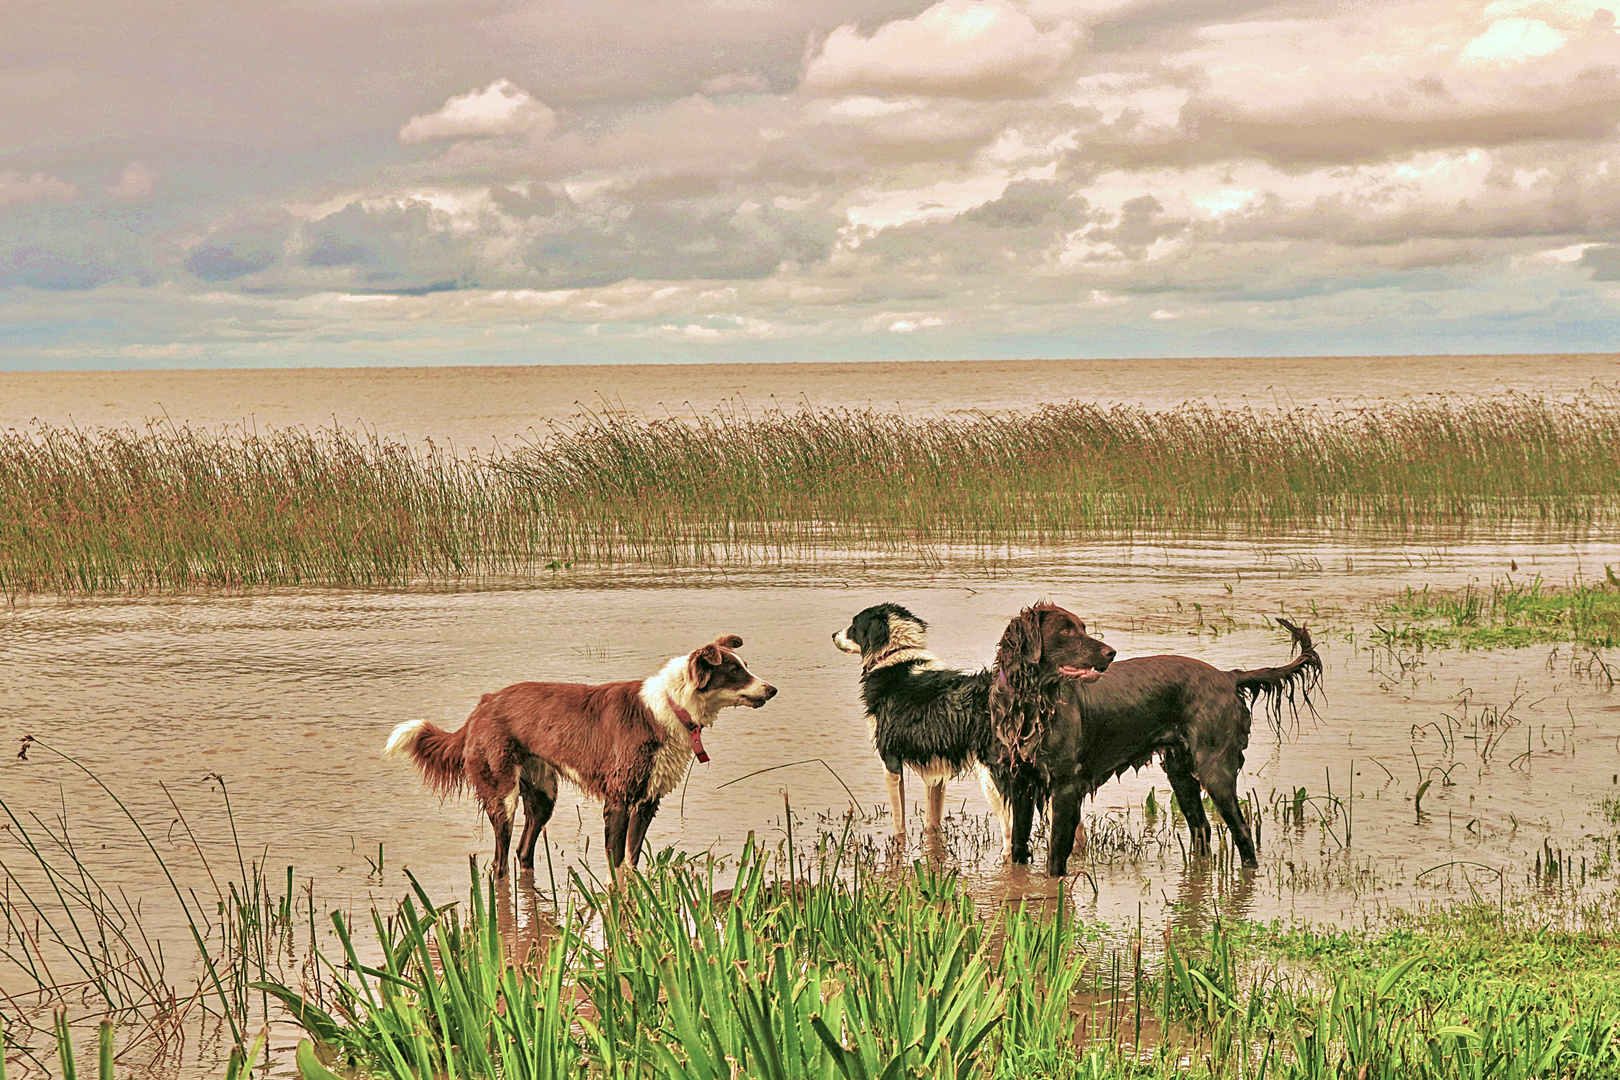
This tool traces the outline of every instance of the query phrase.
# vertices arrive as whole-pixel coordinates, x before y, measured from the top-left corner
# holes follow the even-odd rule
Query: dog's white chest
[[[669,734],[654,753],[648,783],[648,798],[659,798],[673,790],[683,779],[694,756],[688,740],[684,735]]]

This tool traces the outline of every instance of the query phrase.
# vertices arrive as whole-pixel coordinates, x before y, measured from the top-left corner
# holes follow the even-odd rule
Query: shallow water
[[[1039,549],[939,549],[933,556],[829,550],[721,570],[575,569],[531,579],[381,592],[306,589],[233,596],[23,600],[0,612],[0,797],[20,820],[0,823],[1,905],[28,920],[18,882],[39,881],[18,836],[62,827],[100,888],[127,896],[185,984],[193,947],[159,863],[111,796],[121,798],[185,888],[212,902],[213,881],[239,877],[232,830],[281,895],[288,864],[319,912],[389,907],[407,890],[406,867],[441,901],[465,896],[469,855],[488,860],[491,831],[470,803],[430,796],[408,765],[379,756],[390,729],[407,718],[458,726],[481,694],[525,678],[594,681],[639,677],[722,632],[740,633],[752,667],[782,691],[765,709],[728,711],[704,740],[713,759],[665,800],[648,843],[731,855],[751,832],[769,844],[785,838],[790,806],[799,840],[849,821],[897,870],[933,854],[959,865],[982,906],[1054,898],[1058,887],[1037,868],[1007,868],[976,781],[949,785],[950,828],[943,844],[922,842],[915,779],[909,844],[889,846],[885,789],[856,696],[857,661],[832,649],[829,635],[866,604],[898,600],[930,620],[933,651],[964,668],[986,664],[1008,618],[1037,597],[1076,610],[1124,656],[1181,651],[1229,668],[1276,664],[1288,656],[1288,638],[1265,618],[1284,613],[1311,624],[1328,667],[1318,714],[1276,733],[1258,720],[1241,786],[1261,821],[1259,873],[1184,858],[1185,830],[1144,805],[1169,795],[1156,767],[1106,786],[1086,808],[1093,843],[1065,887],[1077,914],[1114,926],[1206,925],[1214,915],[1357,925],[1426,901],[1525,894],[1572,913],[1583,894],[1531,880],[1541,852],[1608,866],[1593,888],[1614,891],[1616,829],[1597,815],[1600,799],[1620,795],[1620,698],[1585,650],[1562,647],[1413,655],[1370,648],[1368,607],[1405,585],[1446,587],[1538,573],[1557,585],[1620,564],[1620,541],[1517,533],[1481,537],[1323,534],[1239,540],[1211,534]],[[1317,360],[222,372],[0,373],[0,425],[137,423],[162,414],[192,424],[364,424],[381,433],[483,446],[606,401],[643,414],[738,400],[931,411],[1022,407],[1075,397],[1165,408],[1192,399],[1267,406],[1525,390],[1561,396],[1620,379],[1620,358],[1585,356]],[[602,875],[600,810],[565,788],[534,881],[520,881],[510,924],[542,929],[550,895],[572,869]],[[217,1075],[224,1049],[193,1031],[181,1075]],[[74,757],[110,787],[111,794],[40,745],[13,759],[25,734]],[[1304,820],[1283,822],[1280,797],[1304,786]],[[0,992],[29,984],[0,956]],[[1418,815],[1412,799],[1422,778],[1433,780]],[[0,928],[0,951],[19,944],[10,924]]]
[[[143,423],[153,417],[205,427],[224,425],[364,428],[389,436],[449,441],[462,448],[512,442],[583,409],[617,408],[652,416],[729,407],[793,406],[805,400],[823,407],[868,407],[926,413],[1029,408],[1042,402],[1077,399],[1167,409],[1188,400],[1261,408],[1380,401],[1424,394],[1489,395],[1515,390],[1562,397],[1620,380],[1620,354],[1242,359],[1244,358],[690,365],[76,372],[0,372],[0,430],[40,422],[81,427]]]
[[[13,811],[65,817],[83,860],[108,882],[160,902],[166,885],[153,858],[104,792],[37,745],[24,762],[10,759],[28,733],[77,759],[124,799],[167,857],[201,880],[170,794],[213,861],[235,863],[217,777],[225,778],[243,848],[282,876],[290,863],[327,907],[391,903],[405,890],[404,866],[442,898],[465,890],[468,854],[489,858],[489,830],[471,804],[430,796],[407,765],[379,757],[391,727],[415,716],[458,727],[480,694],[523,679],[599,681],[640,676],[722,632],[740,633],[752,668],[782,691],[764,709],[727,711],[704,741],[713,758],[665,800],[648,842],[731,854],[751,831],[773,842],[784,835],[784,799],[804,834],[845,814],[853,791],[863,832],[887,832],[885,789],[856,697],[857,661],[833,649],[829,635],[870,602],[899,600],[930,621],[933,650],[961,667],[986,663],[1009,616],[1041,596],[1075,609],[1124,656],[1183,651],[1227,668],[1282,663],[1289,643],[1260,616],[1285,612],[1314,623],[1327,667],[1320,713],[1276,734],[1258,720],[1241,786],[1262,808],[1262,876],[1227,901],[1235,915],[1357,922],[1374,910],[1468,890],[1458,874],[1417,874],[1456,859],[1507,869],[1519,883],[1544,843],[1577,853],[1600,828],[1592,812],[1620,773],[1620,695],[1571,666],[1585,655],[1568,647],[1406,656],[1368,649],[1364,606],[1404,584],[1449,586],[1508,572],[1508,559],[1557,583],[1620,561],[1617,543],[1473,542],[1442,547],[1358,546],[1309,538],[1256,545],[1209,540],[1106,545],[1005,556],[994,568],[857,565],[700,578],[651,571],[509,588],[369,593],[309,590],[248,596],[28,601],[0,615],[0,786]],[[1184,870],[1181,829],[1142,818],[1147,791],[1168,802],[1163,774],[1152,768],[1105,787],[1087,808],[1095,842],[1076,889],[1082,914],[1118,920],[1180,907],[1204,912],[1201,894],[1230,894],[1239,877]],[[1040,871],[1000,868],[976,781],[952,783],[947,803],[964,824],[952,850],[987,901],[1051,891]],[[565,789],[548,833],[557,881],[572,864],[602,873],[600,810]],[[1313,800],[1303,828],[1283,827],[1273,809],[1275,794],[1304,786],[1313,798],[1353,793],[1352,830]],[[1420,821],[1411,802],[1419,770],[1456,766],[1426,794]],[[912,845],[900,861],[921,854],[914,806]],[[537,887],[551,891],[543,858]]]

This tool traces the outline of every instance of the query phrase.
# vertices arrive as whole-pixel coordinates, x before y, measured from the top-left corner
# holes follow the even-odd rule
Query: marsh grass
[[[1383,603],[1375,614],[1374,640],[1426,647],[1492,648],[1532,645],[1567,641],[1593,648],[1610,648],[1620,645],[1620,581],[1612,567],[1605,567],[1604,577],[1596,582],[1578,581],[1565,586],[1552,586],[1539,576],[1516,580],[1509,576],[1492,580],[1488,586],[1470,584],[1460,589],[1410,588]]]
[[[15,805],[0,795],[0,1036],[6,1055],[33,1070],[25,1075],[51,1075],[47,1046],[53,1042],[65,1079],[73,1073],[73,1038],[96,1032],[99,1077],[106,1080],[113,1066],[171,1072],[186,1058],[188,1040],[208,1031],[233,1049],[226,1073],[235,1080],[265,1044],[246,1049],[250,1031],[269,1017],[270,998],[254,984],[295,966],[300,952],[294,940],[300,902],[309,916],[311,939],[305,958],[314,952],[314,882],[305,898],[297,894],[290,865],[283,880],[242,850],[224,778],[211,775],[222,802],[235,868],[211,866],[185,812],[160,783],[173,814],[170,833],[185,836],[196,856],[196,865],[181,865],[172,845],[150,833],[120,796],[77,759],[29,736],[19,757],[48,755],[82,775],[111,802],[152,856],[167,890],[130,890],[107,880],[69,832],[66,802],[54,817]],[[169,892],[193,950],[175,950],[150,930],[153,908],[166,900]]]
[[[37,428],[0,434],[0,588],[9,594],[305,584],[382,585],[627,561],[684,566],[775,560],[835,548],[929,551],[941,545],[1043,544],[1148,530],[1427,529],[1534,526],[1577,532],[1613,517],[1620,491],[1620,394],[1604,388],[1567,403],[1514,394],[1489,400],[1431,398],[1354,410],[1304,409],[1276,413],[1189,404],[1163,411],[1072,402],[1021,412],[913,416],[863,410],[727,411],[653,420],[608,411],[550,427],[525,444],[482,454],[415,445],[345,430],[205,431],[155,424],[142,430]]]
[[[1535,906],[1454,903],[1396,915],[1374,931],[1215,921],[1206,929],[1165,927],[1162,947],[1149,956],[1140,922],[1127,939],[1076,919],[1063,891],[986,908],[971,897],[955,871],[927,859],[894,869],[846,823],[803,846],[747,844],[737,857],[686,857],[668,848],[612,888],[571,873],[564,894],[516,900],[472,868],[464,901],[438,902],[411,875],[411,894],[362,918],[329,912],[330,933],[293,980],[264,965],[262,949],[290,930],[295,903],[252,873],[231,916],[248,933],[209,939],[215,960],[196,1000],[233,1009],[253,992],[270,996],[300,1034],[296,1050],[267,1057],[243,1016],[216,1066],[230,1080],[295,1070],[302,1080],[371,1076],[413,1080],[540,1080],[544,1078],[779,1078],[1026,1077],[1059,1080],[1263,1080],[1599,1078],[1620,1071],[1620,986],[1610,970],[1620,909],[1598,905],[1570,925],[1551,925]],[[109,1023],[76,1025],[60,1010],[46,1042],[24,1047],[10,1024],[4,1037],[24,1073],[76,1080],[74,1031],[95,1032],[97,1080],[128,1074]],[[514,937],[511,907],[521,901],[548,909],[540,933]],[[81,864],[59,853],[46,858],[72,876]],[[88,977],[109,967],[89,951]]]
[[[497,894],[475,874],[466,905],[437,907],[419,888],[392,916],[373,916],[383,964],[363,966],[340,920],[347,966],[331,963],[333,1012],[320,1011],[288,987],[274,987],[311,1037],[298,1051],[304,1080],[332,1080],[332,1069],[413,1080],[424,1077],[895,1078],[903,1077],[1202,1078],[1597,1078],[1620,1070],[1620,988],[1609,975],[1605,936],[1516,927],[1493,908],[1470,905],[1375,936],[1243,925],[1180,937],[1166,931],[1162,960],[1144,968],[1140,935],[1130,953],[1095,962],[1061,896],[980,915],[953,875],[919,863],[896,880],[837,874],[843,845],[824,840],[820,867],[793,866],[750,845],[739,860],[735,887],[715,892],[715,862],[662,855],[645,872],[603,892],[576,882],[579,901],[537,953],[513,959],[494,928]],[[1309,962],[1304,976],[1283,974],[1279,961]]]

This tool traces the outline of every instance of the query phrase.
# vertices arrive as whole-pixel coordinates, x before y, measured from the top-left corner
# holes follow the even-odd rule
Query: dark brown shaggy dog
[[[855,615],[848,629],[833,633],[835,647],[862,656],[861,693],[875,749],[884,763],[896,836],[905,836],[904,769],[909,768],[923,780],[926,797],[926,831],[939,832],[946,781],[976,766],[986,797],[1004,820],[1006,807],[991,771],[1001,753],[990,724],[987,700],[995,675],[991,671],[965,672],[949,668],[926,649],[927,623],[902,606],[885,602],[868,608]],[[1043,641],[1033,666],[1020,673],[1020,678],[1092,677],[1112,659],[1115,650],[1083,633],[1073,633],[1071,622],[1052,620],[1050,640]],[[1004,827],[1004,840],[1012,834]]]
[[[1054,678],[1038,674],[1039,643],[1051,639],[1053,620],[1070,619],[1082,635],[1085,625],[1063,609],[1028,608],[1008,629],[997,650],[998,678],[990,693],[991,722],[1005,751],[997,782],[1011,806],[1002,826],[1012,830],[1010,844],[1015,862],[1029,860],[1028,837],[1036,798],[1051,797],[1050,875],[1064,875],[1079,821],[1081,799],[1128,768],[1140,768],[1162,754],[1164,768],[1187,823],[1195,852],[1208,854],[1212,834],[1199,789],[1207,792],[1227,825],[1246,868],[1258,865],[1253,838],[1238,801],[1236,782],[1249,741],[1252,705],[1263,698],[1275,718],[1303,701],[1308,707],[1321,679],[1322,663],[1306,630],[1282,619],[1300,653],[1284,667],[1223,671],[1188,656],[1162,655],[1117,661],[1088,679]]]
[[[707,762],[700,731],[714,722],[721,708],[742,705],[758,708],[776,694],[775,688],[754,676],[734,650],[742,647],[742,638],[730,634],[683,657],[673,658],[659,673],[647,679],[596,685],[526,682],[483,696],[463,728],[449,733],[421,719],[399,725],[388,740],[384,754],[410,756],[430,786],[447,795],[471,788],[495,830],[494,875],[504,877],[518,798],[525,806],[525,826],[518,845],[519,865],[531,871],[537,839],[553,811],[560,775],[603,802],[607,856],[610,870],[615,872],[627,854],[633,867],[660,799],[678,784],[694,755]]]

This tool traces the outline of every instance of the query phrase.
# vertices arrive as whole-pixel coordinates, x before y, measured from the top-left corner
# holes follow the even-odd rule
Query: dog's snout
[[[766,701],[774,697],[777,693],[777,688],[770,684],[764,684],[763,689],[763,696]]]

